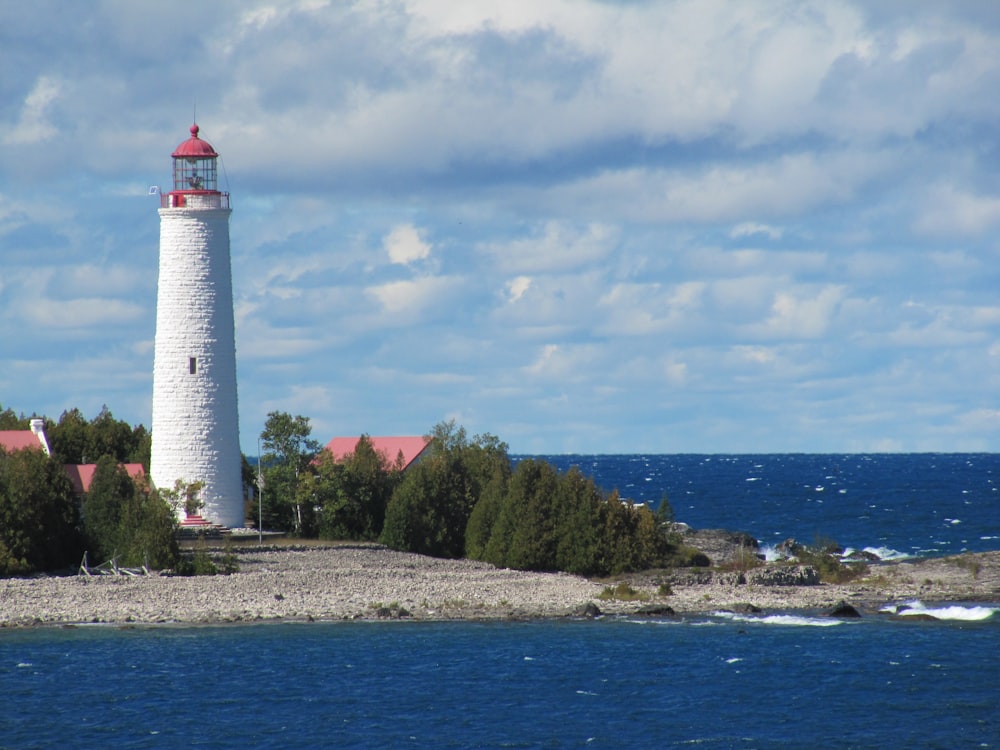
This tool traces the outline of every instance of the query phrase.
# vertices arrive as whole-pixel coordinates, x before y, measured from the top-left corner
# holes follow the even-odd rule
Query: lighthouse
[[[187,484],[200,483],[201,517],[210,522],[231,528],[245,526],[238,420],[235,338],[229,232],[230,208],[229,194],[218,190],[217,152],[200,136],[197,124],[190,127],[190,136],[173,151],[173,190],[161,192],[159,266],[153,376],[151,478],[156,487],[172,490],[179,479]],[[182,503],[177,512],[181,521],[189,516]]]

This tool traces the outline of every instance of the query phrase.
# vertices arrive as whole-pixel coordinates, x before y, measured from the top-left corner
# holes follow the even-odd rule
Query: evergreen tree
[[[57,569],[78,562],[82,553],[78,525],[79,519],[72,486],[61,464],[35,449],[26,449],[8,453],[0,447],[0,575],[13,575]]]
[[[83,528],[89,563],[95,564],[103,563],[124,552],[123,521],[126,506],[135,494],[135,483],[112,456],[104,456],[98,462],[88,491],[83,502]]]
[[[466,546],[466,529],[474,508],[486,489],[493,483],[504,483],[511,473],[507,445],[490,435],[478,435],[470,441],[464,429],[451,422],[438,423],[430,437],[430,444],[419,464],[408,469],[389,503],[381,540],[390,547],[444,557],[462,557]]]
[[[337,462],[328,451],[322,451],[318,459],[312,466],[315,476],[309,479],[311,495],[320,507],[319,534],[321,538],[336,539],[375,540],[382,533],[388,503],[401,478],[402,457],[398,456],[394,462],[390,462],[389,457],[378,453],[367,435],[362,435],[353,452]]]

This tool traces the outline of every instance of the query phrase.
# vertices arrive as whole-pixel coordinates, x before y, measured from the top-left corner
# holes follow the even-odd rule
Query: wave
[[[867,546],[859,550],[853,547],[845,547],[840,556],[842,561],[849,562],[867,559],[877,561],[896,561],[914,558],[914,555],[884,546]],[[778,550],[775,546],[766,544],[760,546],[758,551],[768,563],[788,559],[788,555]]]
[[[881,561],[886,561],[910,559],[913,555],[883,546],[876,547],[872,546],[866,546],[860,552],[869,555],[873,555]],[[850,560],[852,556],[858,554],[854,548],[847,547],[842,554],[842,558],[846,560]]]
[[[917,616],[928,617],[939,620],[964,621],[972,622],[988,620],[1000,611],[1000,607],[996,607],[977,605],[968,606],[956,605],[947,605],[939,607],[929,607],[918,600],[913,600],[896,605],[887,605],[878,611],[899,616]]]
[[[754,624],[788,626],[793,627],[830,627],[844,624],[844,620],[825,617],[814,617],[802,615],[788,614],[758,615],[746,615],[723,611],[713,612],[713,617],[737,622]]]

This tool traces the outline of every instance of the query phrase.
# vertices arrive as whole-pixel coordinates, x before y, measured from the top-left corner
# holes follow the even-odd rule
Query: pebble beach
[[[866,576],[846,584],[790,585],[756,585],[751,577],[728,574],[689,575],[690,571],[655,571],[607,580],[593,580],[568,574],[516,571],[467,560],[444,560],[390,550],[375,544],[319,547],[236,547],[239,571],[229,575],[183,577],[164,575],[79,575],[0,579],[0,627],[84,624],[204,624],[279,621],[386,619],[444,620],[527,619],[581,616],[591,604],[604,614],[635,614],[647,609],[668,607],[679,615],[750,606],[765,611],[824,610],[846,601],[863,613],[874,613],[888,603],[917,599],[926,602],[1000,602],[1000,552],[873,564]],[[640,597],[629,602],[607,597],[608,588],[625,581]]]

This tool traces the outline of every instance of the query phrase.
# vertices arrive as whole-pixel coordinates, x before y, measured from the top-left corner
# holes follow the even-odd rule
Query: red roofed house
[[[41,449],[48,455],[52,454],[44,430],[44,419],[34,418],[31,422],[31,430],[0,430],[0,446],[9,452],[26,449]],[[81,465],[65,464],[64,469],[72,484],[77,495],[83,495],[89,490],[96,468],[96,464],[85,464]],[[122,464],[133,481],[138,481],[145,478],[145,470],[142,464]]]
[[[88,492],[98,465],[95,464],[84,464],[80,465],[66,464],[64,469],[72,483],[77,495],[82,495]],[[144,466],[140,463],[127,463],[119,465],[125,470],[135,483],[139,484],[146,476]]]
[[[0,447],[4,448],[9,452],[30,448],[41,449],[49,456],[51,453],[44,430],[44,419],[34,418],[30,422],[31,428],[27,430],[0,430]]]
[[[389,462],[394,463],[398,456],[402,455],[402,469],[406,469],[421,455],[430,443],[430,439],[422,436],[405,436],[403,437],[372,437],[368,438],[376,452],[385,456]],[[361,437],[334,437],[325,447],[333,456],[335,460],[340,461],[354,452]]]

